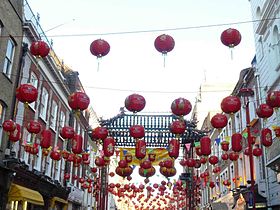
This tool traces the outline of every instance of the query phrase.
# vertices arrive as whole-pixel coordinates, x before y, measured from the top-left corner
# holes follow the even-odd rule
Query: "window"
[[[277,62],[280,55],[280,34],[277,26],[275,26],[273,30],[273,38],[272,42],[274,43],[272,43],[275,59],[276,57],[276,60]]]
[[[55,100],[54,102],[53,100],[52,104],[50,120],[50,127],[54,129],[56,129],[57,121],[57,116],[58,106]]]
[[[0,104],[0,148],[2,144],[2,138],[3,132],[2,123],[4,122],[5,114],[6,107],[1,103]]]
[[[30,76],[30,84],[32,85],[36,88],[38,88],[38,79],[36,75],[34,75],[36,74],[32,72]],[[34,109],[35,109],[36,102],[34,102],[28,105]]]
[[[5,73],[8,77],[9,79],[11,76],[12,66],[14,54],[15,48],[15,44],[12,40],[11,37],[8,41],[6,53],[4,61],[3,73]]]
[[[66,119],[65,114],[62,110],[60,113],[59,123],[59,127],[61,128],[64,127],[65,123],[65,117]]]
[[[49,95],[47,90],[44,87],[42,90],[42,94],[40,104],[40,117],[44,120],[46,120],[47,112],[48,99]]]

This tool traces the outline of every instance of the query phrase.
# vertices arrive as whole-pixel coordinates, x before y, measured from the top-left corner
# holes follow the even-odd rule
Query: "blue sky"
[[[251,23],[241,24],[228,24],[251,20],[250,2],[245,0],[215,0],[211,1],[203,0],[175,0],[171,1],[163,0],[83,0],[79,1],[69,0],[49,1],[37,0],[28,0],[30,5],[34,12],[40,14],[40,23],[54,43],[54,50],[64,61],[69,66],[80,73],[80,77],[91,100],[91,104],[99,116],[112,117],[118,113],[119,109],[124,103],[125,97],[135,92],[145,96],[147,103],[144,111],[170,111],[170,106],[173,100],[179,97],[187,98],[193,103],[197,91],[206,76],[207,81],[218,82],[236,82],[239,75],[240,70],[249,67],[254,54],[254,41]],[[154,41],[157,36],[164,33],[171,35],[175,41],[175,49],[167,55],[165,69],[163,65],[163,57],[154,49]],[[232,60],[229,49],[220,42],[220,33],[230,27],[238,29],[242,35],[242,41],[234,50]],[[97,59],[90,54],[89,47],[91,42],[99,38],[105,39],[111,46],[111,52],[100,61],[99,71],[97,71]],[[183,30],[160,31],[147,33],[137,33],[106,35],[84,35],[88,34],[105,34],[109,32],[136,31],[172,28],[183,28],[212,25],[227,24],[222,26],[195,28]],[[52,30],[50,29],[61,24],[63,25]]]

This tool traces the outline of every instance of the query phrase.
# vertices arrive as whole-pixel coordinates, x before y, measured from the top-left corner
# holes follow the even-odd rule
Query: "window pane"
[[[44,87],[42,90],[42,96],[40,106],[40,117],[45,120],[46,120],[47,109],[48,101],[48,97],[49,95],[46,89]]]
[[[15,46],[12,40],[11,39],[9,40],[8,41],[7,47],[6,54],[4,62],[3,72],[8,75],[9,78],[11,75],[12,64],[14,53],[14,48]]]
[[[51,120],[50,118],[51,122],[49,123],[51,123],[51,127],[54,129],[56,129],[57,115],[58,106],[56,102],[54,100],[52,104],[51,115]]]
[[[2,144],[2,135],[3,133],[2,124],[4,120],[5,112],[5,108],[1,103],[0,106],[0,148]]]

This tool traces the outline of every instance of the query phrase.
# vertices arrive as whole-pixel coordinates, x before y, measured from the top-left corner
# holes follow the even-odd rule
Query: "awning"
[[[26,201],[33,204],[38,205],[44,206],[44,201],[42,195],[38,192],[27,188],[16,184],[11,184],[10,190],[8,196],[9,203],[11,201]]]
[[[53,208],[55,207],[55,202],[58,202],[64,204],[63,206],[65,207],[62,209],[67,209],[67,204],[69,203],[65,200],[61,198],[57,197],[53,197],[51,200],[51,204],[50,207]]]

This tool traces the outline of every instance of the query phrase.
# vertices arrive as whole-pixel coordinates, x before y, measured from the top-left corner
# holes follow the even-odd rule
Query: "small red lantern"
[[[235,152],[240,152],[242,149],[242,135],[239,133],[234,133],[231,138],[232,150]]]
[[[35,121],[30,121],[27,126],[27,129],[29,133],[31,133],[38,134],[41,130],[41,124],[39,122]]]
[[[132,162],[132,158],[133,159],[131,154],[126,154],[125,157],[125,161],[128,163]]]
[[[63,159],[67,160],[70,154],[68,151],[64,150],[61,152],[61,154],[63,158]]]
[[[264,119],[271,117],[273,114],[273,108],[271,107],[267,104],[260,104],[256,111],[256,115],[257,114],[259,118],[266,118]]]
[[[207,158],[203,157],[201,157],[200,160],[201,164],[206,164],[207,160]]]
[[[69,180],[70,178],[70,174],[69,173],[65,173],[64,176],[64,180]]]
[[[91,172],[94,173],[98,172],[97,171],[97,169],[98,168],[95,167],[91,168]]]
[[[39,145],[35,144],[30,148],[30,154],[35,155],[37,155],[39,151],[38,146]]]
[[[193,158],[189,158],[185,161],[188,161],[186,163],[188,167],[194,167],[196,163],[196,162]]]
[[[214,155],[212,156],[210,156],[208,161],[209,161],[210,164],[214,165],[218,163],[219,161],[218,157]]]
[[[221,149],[224,151],[228,151],[229,149],[229,142],[225,141],[221,142]]]
[[[214,115],[211,119],[211,124],[214,128],[219,129],[220,129],[224,128],[227,124],[228,120],[226,116],[227,115],[221,114],[218,114]]]
[[[57,151],[52,151],[50,154],[50,156],[53,160],[58,161],[61,159],[61,154]]]
[[[75,132],[73,127],[68,126],[64,126],[64,128],[63,126],[60,132],[61,137],[64,139],[72,139],[74,136]]]
[[[211,139],[207,136],[203,136],[200,140],[201,154],[207,156],[211,154]]]
[[[138,94],[131,94],[133,95],[129,95],[125,100],[125,105],[126,109],[132,112],[139,112],[144,109],[144,108],[146,104],[145,98],[142,96]]]
[[[21,102],[26,104],[31,103],[35,101],[36,101],[38,95],[38,91],[35,87],[30,84],[21,84],[16,90],[16,98]]]
[[[17,123],[12,120],[10,118],[9,120],[5,120],[2,124],[3,130],[7,132],[11,132],[15,130],[17,128],[16,124]]]
[[[250,154],[249,148],[247,146],[244,151],[244,154],[247,156],[251,155]]]
[[[141,160],[142,159],[146,156],[146,142],[143,140],[137,140],[136,145],[135,152],[135,156],[136,158]]]
[[[108,137],[104,139],[103,146],[104,155],[107,157],[109,157],[113,155],[114,154],[115,142],[114,138],[110,137]]]
[[[82,153],[82,159],[83,161],[87,161],[89,159],[89,155],[91,154],[84,152],[86,153]]]
[[[273,142],[272,141],[272,132],[269,128],[265,128],[261,130],[261,141],[263,145],[263,146],[268,147],[270,147],[271,146]]]
[[[269,92],[266,98],[266,103],[273,108],[279,108],[280,106],[280,91],[273,91]]]
[[[156,157],[156,154],[152,153],[150,153],[148,154],[148,158],[151,162],[155,161]]]
[[[178,158],[179,154],[180,145],[180,141],[176,139],[172,139],[169,141],[168,152],[168,153],[171,158],[176,158],[174,159]]]
[[[234,152],[230,152],[232,153],[229,153],[229,159],[232,161],[237,161],[239,157],[238,153]]]
[[[101,157],[96,157],[95,161],[95,165],[99,167],[103,167],[105,164],[105,160]]]
[[[15,142],[19,141],[21,137],[21,127],[20,125],[16,123],[16,129],[14,131],[10,132],[9,139],[10,141]]]
[[[140,165],[140,167],[142,167],[144,169],[148,169],[152,167],[152,163],[148,160],[143,161]]]
[[[229,155],[227,153],[223,153],[221,156],[222,159],[226,161],[227,160],[229,159]]]
[[[209,182],[209,187],[212,188],[216,187],[215,186],[215,183],[212,181]]]
[[[83,138],[82,136],[78,134],[74,134],[74,136],[72,140],[72,151],[74,154],[78,154],[82,153]]]
[[[185,166],[187,166],[187,160],[185,159],[181,159],[183,160],[180,160],[179,164],[184,167]]]
[[[71,94],[68,98],[68,103],[71,108],[71,109],[75,110],[82,111],[88,108],[90,101],[90,100],[86,93],[77,91]]]
[[[81,183],[81,184],[85,182],[85,180],[82,176],[80,179],[79,177],[79,183]]]
[[[108,54],[110,50],[110,46],[108,42],[102,39],[99,39],[95,40],[91,43],[90,48],[90,52],[95,56],[98,58],[100,58],[107,55]]]
[[[92,134],[92,135],[94,139],[98,139],[105,140],[103,139],[107,138],[109,132],[108,132],[107,128],[103,127],[97,127],[93,129]]]
[[[197,157],[198,156],[202,156],[201,149],[201,147],[200,146],[196,146],[195,149]]]
[[[52,134],[51,130],[43,130],[41,133],[41,138],[40,145],[42,148],[46,148],[46,149],[50,147],[52,142]]]
[[[49,54],[50,50],[50,49],[46,42],[45,42],[41,40],[37,41],[33,41],[30,47],[30,51],[32,55],[38,57],[38,56],[42,57],[42,58],[47,56]]]
[[[180,120],[175,120],[177,121],[173,121],[170,126],[170,132],[174,134],[183,134],[185,132],[186,126],[185,122]]]
[[[159,36],[155,39],[154,45],[157,51],[161,52],[162,54],[166,54],[174,49],[175,43],[174,39],[169,35],[165,34],[163,34]]]
[[[174,100],[171,105],[171,109],[173,114],[179,116],[183,116],[189,114],[191,112],[192,106],[190,102],[186,99],[182,98],[178,98]]]
[[[240,110],[241,106],[241,102],[239,97],[235,96],[228,96],[224,98],[221,103],[221,107],[222,111],[228,114],[232,114],[235,113]]]
[[[259,145],[255,145],[255,148],[253,150],[253,155],[257,157],[261,156],[262,154],[262,150],[263,149],[259,148]]]
[[[145,130],[143,126],[141,125],[134,125],[129,128],[130,136],[132,136],[134,138],[144,138],[145,134]]]
[[[221,37],[221,41],[224,45],[230,47],[228,48],[232,48],[238,45],[241,41],[241,35],[239,31],[235,29],[231,28],[229,28],[222,32]]]

